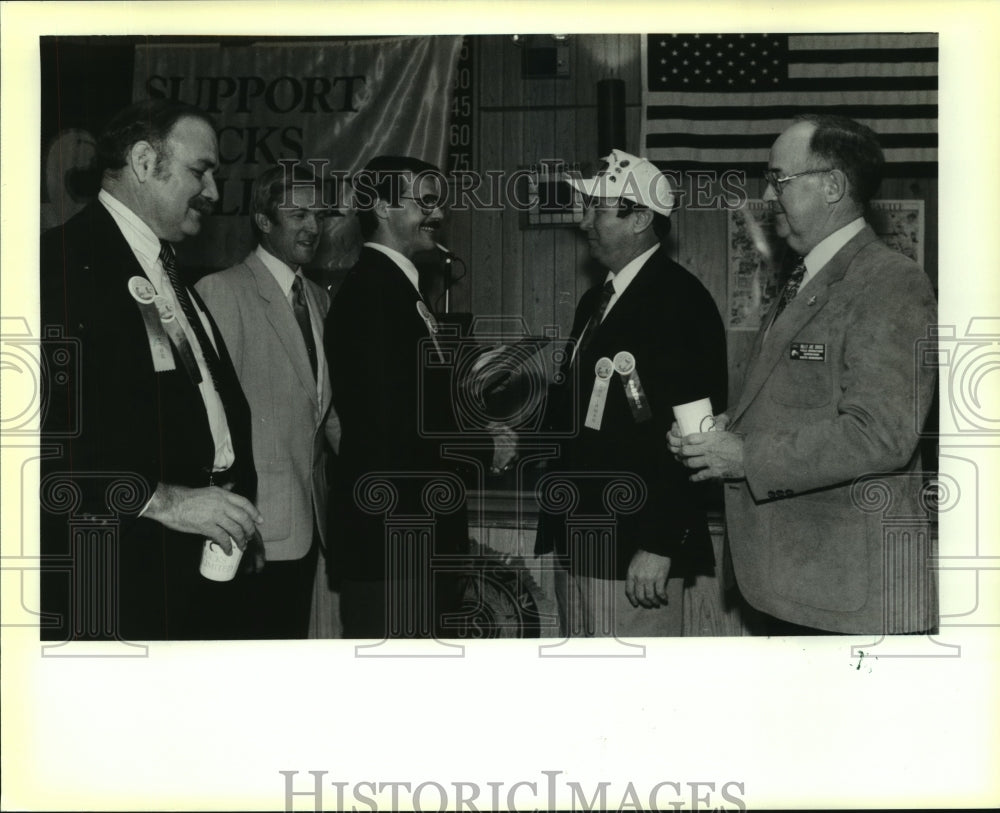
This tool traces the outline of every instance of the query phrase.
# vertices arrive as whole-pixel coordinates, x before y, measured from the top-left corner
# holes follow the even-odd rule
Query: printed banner
[[[262,42],[237,47],[222,44],[142,45],[136,47],[133,99],[172,98],[199,106],[215,118],[218,128],[220,160],[218,208],[197,237],[179,246],[187,263],[207,269],[222,268],[239,261],[254,246],[248,216],[251,182],[268,165],[285,158],[312,161],[315,170],[349,176],[378,154],[412,155],[441,167],[446,157],[448,120],[453,78],[463,38],[430,36],[347,40],[338,43]],[[361,239],[353,217],[328,218],[326,235],[313,266],[325,271],[348,267],[356,257]],[[343,204],[343,188],[335,195]]]

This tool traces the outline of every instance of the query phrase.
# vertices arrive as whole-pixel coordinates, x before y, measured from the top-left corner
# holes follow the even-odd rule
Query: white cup
[[[710,398],[704,398],[696,401],[672,407],[682,437],[697,433],[712,431],[715,427],[715,420]]]
[[[213,581],[222,582],[231,581],[235,576],[241,560],[243,552],[234,541],[230,538],[232,545],[232,553],[227,555],[222,547],[212,539],[205,539],[199,571],[202,576]]]

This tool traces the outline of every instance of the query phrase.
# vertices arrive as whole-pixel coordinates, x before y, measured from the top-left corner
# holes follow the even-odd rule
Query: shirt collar
[[[269,252],[263,246],[258,245],[254,252],[257,257],[272,275],[281,289],[285,297],[289,297],[294,280],[298,276],[297,269],[292,268]]]
[[[863,217],[859,217],[829,235],[817,244],[804,258],[806,273],[803,278],[802,286],[818,273],[833,257],[848,242],[864,228],[865,222]]]
[[[612,280],[616,296],[621,296],[642,267],[647,261],[659,248],[659,244],[655,244],[641,254],[634,258],[616,273],[609,271],[605,281]]]
[[[394,261],[397,266],[402,270],[419,294],[419,275],[415,266],[411,260],[399,252],[385,245],[370,241],[366,241],[363,245],[379,251]]]
[[[135,255],[139,258],[147,272],[158,262],[161,248],[160,240],[151,229],[136,213],[106,190],[101,188],[97,198],[104,206],[118,226],[123,236]]]

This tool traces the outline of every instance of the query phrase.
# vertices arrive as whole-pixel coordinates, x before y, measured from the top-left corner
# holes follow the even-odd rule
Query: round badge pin
[[[168,322],[175,319],[175,313],[173,305],[165,298],[161,296],[156,296],[153,300],[157,308],[160,318],[162,322]]]
[[[610,358],[602,357],[595,363],[595,372],[598,379],[606,380],[610,378],[614,370],[614,364]]]
[[[627,351],[621,351],[615,355],[613,362],[615,370],[622,375],[628,375],[634,371],[635,367],[635,360],[634,355]]]
[[[131,294],[140,304],[148,304],[153,302],[156,295],[156,291],[151,283],[148,279],[137,276],[132,276],[128,282],[128,287]]]

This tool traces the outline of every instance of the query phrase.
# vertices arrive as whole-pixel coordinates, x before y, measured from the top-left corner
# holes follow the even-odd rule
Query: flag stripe
[[[757,175],[767,166],[770,148],[744,148],[703,150],[689,147],[679,147],[668,150],[661,150],[659,155],[652,151],[647,156],[651,161],[669,168],[677,162],[693,162],[701,166],[710,165],[725,165],[721,168],[748,167]],[[898,149],[890,148],[883,151],[887,164],[893,162],[906,162],[915,163],[936,161],[936,150],[932,148],[906,148]]]
[[[873,107],[879,110],[894,110],[890,115],[894,118],[909,117],[902,111],[919,110],[918,117],[937,117],[936,91],[913,91],[905,93],[867,92],[862,91],[850,93],[831,91],[807,96],[781,92],[677,94],[657,93],[646,94],[650,117],[737,118],[777,117],[789,110],[800,111],[814,107],[863,110],[870,114]]]
[[[771,134],[775,137],[788,126],[789,120],[798,110],[792,109],[787,113],[774,118],[755,120],[737,119],[733,120],[721,119],[705,121],[688,118],[650,118],[647,127],[647,133],[674,133],[679,132],[713,134]],[[937,120],[924,119],[865,118],[859,115],[850,115],[876,132],[896,132],[937,133]],[[872,114],[871,108],[862,110],[866,114]]]
[[[789,64],[788,75],[792,78],[816,78],[867,77],[937,76],[937,62],[916,64],[886,63],[860,63],[852,61],[839,63],[827,62],[820,62],[805,64]]]
[[[875,91],[936,90],[938,86],[938,76],[897,76],[863,77],[827,77],[799,79],[795,78],[781,79],[779,85],[776,81],[763,77],[755,80],[755,89],[749,92],[771,92],[770,87],[779,87],[786,91],[791,91],[801,94],[826,91],[834,88],[844,91]],[[702,94],[706,91],[698,89],[686,90],[679,85],[674,94],[680,94],[688,92]],[[726,87],[723,80],[718,82],[719,91],[724,91]]]
[[[761,134],[738,134],[664,133],[651,133],[647,135],[646,147],[650,149],[699,146],[705,149],[723,149],[743,145],[748,149],[756,147],[769,149],[782,128],[774,132]],[[939,136],[935,133],[887,133],[879,135],[879,142],[883,149],[894,147],[937,147]]]
[[[888,49],[903,48],[911,49],[918,48],[936,49],[938,45],[938,35],[933,33],[876,33],[870,34],[849,33],[845,34],[828,34],[788,35],[789,49],[813,50],[818,49],[835,49],[884,48]]]
[[[836,48],[832,49],[820,48],[797,50],[789,43],[789,62],[794,63],[810,63],[827,62],[831,63],[854,62],[885,63],[936,63],[938,58],[937,48]]]

